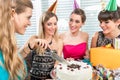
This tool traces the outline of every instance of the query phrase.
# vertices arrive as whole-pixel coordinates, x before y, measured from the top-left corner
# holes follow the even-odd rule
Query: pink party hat
[[[73,7],[74,9],[79,8],[79,6],[76,0],[74,0],[74,4]]]

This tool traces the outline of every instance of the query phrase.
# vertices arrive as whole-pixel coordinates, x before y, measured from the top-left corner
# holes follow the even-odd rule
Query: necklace
[[[47,50],[48,53],[50,50],[51,50],[48,46],[46,50]],[[49,43],[50,46],[52,43],[52,39]]]
[[[50,46],[52,43],[52,39],[49,43]]]

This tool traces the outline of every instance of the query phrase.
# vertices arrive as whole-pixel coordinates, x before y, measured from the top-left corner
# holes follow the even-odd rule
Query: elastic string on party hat
[[[79,8],[79,6],[76,0],[74,0],[73,8],[75,9]]]
[[[116,11],[117,9],[117,4],[116,0],[110,0],[108,4],[109,5],[107,5],[105,10],[110,11]]]
[[[56,13],[57,1],[59,0],[56,0],[48,9],[47,11],[52,11],[50,12]]]

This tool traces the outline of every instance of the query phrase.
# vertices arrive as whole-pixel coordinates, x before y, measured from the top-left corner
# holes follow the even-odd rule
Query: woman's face
[[[32,9],[28,7],[27,7],[24,12],[23,12],[19,14],[15,13],[14,16],[15,32],[21,34],[24,34],[28,25],[29,27],[31,24],[30,19],[32,15]]]
[[[117,26],[118,28],[117,24],[118,23],[111,20],[106,20],[108,21],[102,21],[100,22],[100,26],[102,29],[104,34],[108,34],[114,31]]]
[[[48,21],[44,23],[44,30],[45,28],[44,32],[45,30],[45,35],[48,35],[53,36],[55,33],[57,29],[57,20],[55,16],[53,17],[51,17]]]
[[[69,27],[71,32],[73,33],[78,32],[82,25],[83,25],[82,21],[81,16],[73,13],[74,14],[71,14],[69,22]]]

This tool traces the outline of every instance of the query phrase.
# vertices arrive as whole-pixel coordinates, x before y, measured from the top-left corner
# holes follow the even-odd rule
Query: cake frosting
[[[66,65],[66,64],[59,63],[56,68],[56,76],[61,80],[91,80],[92,78],[92,67],[86,63],[85,63],[81,61],[80,62],[76,61],[67,61],[71,64],[70,65]]]

